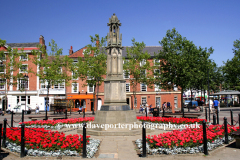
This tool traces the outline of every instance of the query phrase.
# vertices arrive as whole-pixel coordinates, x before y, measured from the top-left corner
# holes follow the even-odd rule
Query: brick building
[[[181,92],[176,86],[173,91],[168,91],[161,89],[159,89],[156,85],[152,88],[148,87],[143,84],[138,84],[137,89],[135,102],[134,102],[134,98],[132,89],[130,85],[129,79],[133,77],[127,76],[123,75],[123,76],[126,81],[126,97],[127,102],[131,109],[132,107],[134,110],[136,105],[136,109],[139,109],[140,105],[140,103],[142,104],[146,104],[151,105],[154,107],[161,106],[163,102],[170,102],[170,104],[176,108],[180,108],[181,100]],[[66,92],[68,99],[70,99],[74,100],[75,106],[78,102],[82,107],[85,103],[87,111],[92,111],[93,107],[93,92],[94,88],[87,85],[83,87],[84,82],[79,79],[75,80],[76,82],[76,86],[74,86],[75,83],[72,84],[72,86],[66,87]],[[94,109],[95,110],[100,110],[101,105],[104,104],[104,83],[101,84],[103,85],[99,86],[98,97],[98,101],[95,101],[97,104]],[[69,57],[73,58],[76,63],[77,61],[78,56],[79,57],[83,57],[84,55],[84,50],[87,48],[82,48],[74,52],[72,46],[71,47],[69,51]],[[149,54],[153,57],[149,60],[152,66],[153,65],[154,65],[153,59],[154,55],[154,53],[157,53],[162,48],[159,46],[146,46],[144,50],[145,51],[147,50]],[[126,51],[126,47],[125,46],[122,53],[123,57],[126,57],[127,53]],[[106,77],[107,76],[102,77],[105,79]],[[134,103],[136,104],[135,106]]]
[[[10,106],[12,108],[16,107],[18,103],[21,107],[18,110],[25,109],[25,104],[26,102],[26,106],[35,106],[37,102],[38,104],[39,102],[39,93],[38,95],[39,87],[39,78],[33,73],[28,73],[27,71],[31,68],[32,71],[36,73],[37,71],[37,66],[31,62],[32,57],[33,59],[33,55],[31,54],[32,50],[38,50],[38,45],[45,45],[44,37],[40,35],[39,42],[29,43],[9,43],[2,47],[1,46],[1,50],[5,51],[5,54],[8,54],[6,50],[8,46],[19,51],[19,53],[22,53],[22,48],[24,53],[26,53],[26,55],[20,55],[19,60],[22,60],[22,68],[20,68],[16,71],[11,74],[16,75],[17,73],[21,73],[27,76],[28,76],[27,80],[23,79],[18,79],[17,81],[17,85],[15,86],[11,85],[7,87],[8,89],[7,91],[8,107]],[[2,108],[5,98],[5,94],[6,90],[5,85],[1,85],[0,89],[1,95],[0,94],[1,100],[0,107]],[[19,90],[20,86],[25,89],[23,91]]]
[[[98,104],[93,107],[93,94],[94,88],[87,85],[83,86],[87,82],[84,82],[78,78],[70,81],[71,86],[65,86],[65,84],[59,84],[49,87],[49,98],[50,104],[54,104],[54,99],[64,99],[66,98],[73,101],[75,108],[78,104],[81,106],[85,106],[87,111],[100,110],[101,105],[104,104],[104,83],[99,87],[98,96],[98,100],[94,101]],[[146,104],[151,105],[154,107],[160,106],[164,102],[170,102],[172,106],[180,108],[181,100],[181,92],[176,88],[172,91],[168,91],[160,89],[156,86],[152,88],[143,84],[138,84],[137,89],[136,96],[136,100],[134,101],[132,89],[129,82],[130,77],[125,75],[123,76],[126,81],[126,100],[130,107],[134,109],[135,107],[139,110],[140,104]],[[30,108],[35,108],[37,103],[40,107],[40,110],[45,110],[46,99],[47,95],[47,91],[46,84],[41,83],[39,79],[35,74],[31,73],[22,73],[28,75],[28,79],[25,91],[20,91],[18,87],[26,81],[19,80],[17,86],[9,86],[8,95],[8,106],[15,107],[19,104],[21,105],[21,109],[25,109],[25,101]],[[31,59],[34,57],[31,53],[32,50],[37,50],[37,44],[45,45],[44,37],[40,35],[39,42],[31,43],[9,43],[5,46],[5,50],[8,45],[19,50],[24,48],[24,52],[28,55],[22,65],[28,69],[31,68],[32,71],[36,73],[38,67],[32,63]],[[78,57],[83,57],[83,53],[86,48],[86,46],[74,52],[72,46],[69,51],[69,57],[73,59],[75,64],[78,61]],[[158,53],[161,48],[160,46],[146,46],[144,51],[148,51],[152,58],[149,60],[152,65],[154,65],[153,59],[154,53]],[[4,86],[0,88],[0,96],[1,100],[0,107],[1,109],[4,99],[5,89]],[[123,57],[126,57],[127,54],[125,46],[122,52]],[[15,72],[21,72],[21,68],[19,70]],[[69,73],[69,75],[73,75],[75,73]],[[105,80],[106,76],[103,77]]]

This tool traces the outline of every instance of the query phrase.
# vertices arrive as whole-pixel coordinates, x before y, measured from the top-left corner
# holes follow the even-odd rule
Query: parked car
[[[191,101],[193,102],[190,101],[187,106],[187,109],[189,107],[190,108],[194,108],[198,107],[198,102],[196,101]]]

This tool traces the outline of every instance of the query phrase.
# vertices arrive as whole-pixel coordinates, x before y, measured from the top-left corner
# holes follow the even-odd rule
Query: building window
[[[161,97],[156,97],[156,107],[159,108],[161,107]]]
[[[43,89],[47,88],[48,83],[43,81],[42,79],[41,82],[41,89]]]
[[[0,79],[0,87],[1,91],[3,89],[5,89],[5,80],[4,79]]]
[[[147,91],[147,85],[143,83],[139,84],[141,85],[141,91]]]
[[[85,49],[83,49],[83,54],[88,54],[88,56],[91,52],[89,50]]]
[[[21,73],[27,73],[28,67],[28,65],[22,65],[19,71]]]
[[[160,69],[155,69],[154,72],[154,78],[159,77],[160,71]]]
[[[74,64],[78,63],[78,59],[74,59],[73,62]]]
[[[128,83],[126,83],[126,92],[130,92],[130,84]]]
[[[142,77],[146,77],[146,70],[144,69],[140,71],[140,73]]]
[[[78,83],[72,83],[72,93],[78,93],[79,91],[78,87]]]
[[[174,98],[174,107],[177,108],[178,108],[178,99],[176,95]]]
[[[18,85],[18,89],[28,89],[28,80],[24,79],[20,79]]]
[[[72,79],[74,80],[78,80],[77,74],[76,71],[72,71]]]
[[[60,83],[55,83],[54,88],[57,89],[64,89],[65,87],[64,82]]]
[[[146,64],[146,60],[145,59],[140,62],[140,66],[144,66]]]
[[[154,59],[154,66],[160,66],[160,60],[156,59]]]
[[[0,73],[5,73],[5,65],[1,63],[0,66]]]
[[[155,91],[157,92],[161,91],[161,86],[160,85],[156,85],[155,83],[154,87],[155,85]]]
[[[178,89],[176,85],[174,85],[174,91],[178,91]]]
[[[87,85],[89,86],[87,87],[88,93],[93,93],[94,91],[94,86]]]
[[[147,97],[141,97],[141,104],[145,106],[143,107],[146,107],[147,99]]]
[[[0,57],[0,61],[6,61],[6,54],[1,54]]]
[[[129,79],[130,77],[129,71],[128,70],[124,70],[123,73],[124,79]]]
[[[20,60],[25,61],[29,60],[28,59],[28,58],[27,54],[24,54],[20,55]]]
[[[21,96],[21,102],[24,102],[25,105],[26,100],[26,96]]]

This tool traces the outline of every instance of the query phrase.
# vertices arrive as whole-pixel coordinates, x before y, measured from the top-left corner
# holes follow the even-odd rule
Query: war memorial
[[[236,126],[238,117],[234,117],[236,121],[236,124],[227,125],[227,117],[216,124],[216,121],[212,123],[206,120],[208,115],[205,109],[206,114],[202,113],[200,118],[170,117],[163,117],[148,115],[148,116],[137,114],[135,110],[131,110],[126,101],[126,96],[125,81],[123,77],[122,38],[120,31],[121,24],[116,15],[114,13],[109,20],[109,32],[107,36],[107,45],[105,49],[107,53],[107,74],[104,83],[104,103],[99,111],[97,111],[95,117],[81,117],[73,114],[69,119],[24,121],[24,114],[22,114],[22,118],[18,117],[19,122],[14,122],[17,127],[13,127],[13,113],[11,119],[11,125],[5,117],[4,122],[2,133],[2,150],[16,156],[34,159],[36,157],[64,159],[78,158],[107,159],[140,159],[143,157],[147,157],[151,159],[159,159],[163,158],[172,159],[205,159],[207,154],[208,158],[213,158],[227,157],[215,148],[222,148],[223,151],[229,151],[235,158],[237,154],[234,151],[223,148],[234,141],[234,137],[230,134],[235,132],[240,126]],[[237,141],[237,146],[239,143],[239,135],[235,134]],[[228,115],[223,112],[220,117],[222,118]],[[148,132],[150,134],[146,136],[146,128]],[[218,157],[213,155],[218,153]],[[17,120],[16,114],[14,119]],[[239,149],[235,148],[239,153]],[[10,115],[8,119],[10,122]]]

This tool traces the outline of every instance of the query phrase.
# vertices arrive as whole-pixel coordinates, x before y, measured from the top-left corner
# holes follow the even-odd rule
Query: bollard
[[[67,119],[67,108],[65,111],[65,119]]]
[[[47,112],[47,108],[46,107],[45,114],[45,120],[48,120]]]
[[[216,125],[216,116],[217,115],[213,114],[213,125]]]
[[[85,118],[85,108],[83,108],[83,118]]]
[[[233,125],[233,113],[231,108],[230,113],[231,121],[231,125]]]
[[[88,157],[86,155],[86,124],[84,121],[83,126],[83,152],[82,157],[84,158]]]
[[[211,120],[210,116],[211,118],[210,113],[211,115],[210,107],[209,108],[209,123]]]
[[[225,137],[225,144],[228,144],[228,132],[227,123],[227,119],[228,118],[224,117],[224,123]]]
[[[147,106],[145,109],[146,118],[147,116],[148,113],[147,112]]]
[[[13,127],[13,110],[11,113],[11,127]]]
[[[6,128],[7,124],[7,120],[5,117],[4,122],[3,134],[3,138],[2,147],[5,148],[6,148]]]
[[[166,116],[165,115],[165,110],[163,108],[163,113],[162,117]]]
[[[219,111],[217,109],[217,124],[219,124]]]
[[[2,122],[0,125],[0,159],[2,159],[1,150],[1,145],[2,133]]]
[[[142,125],[142,157],[146,157],[146,132],[145,123],[143,120]]]
[[[238,116],[239,120],[238,119],[239,129],[240,127],[240,112]]]
[[[203,121],[203,138],[204,150],[204,154],[207,155],[208,155],[207,142],[206,128],[206,123],[204,119]]]
[[[23,122],[21,125],[21,151],[20,156],[21,158],[25,156],[25,140],[24,133],[25,125]]]
[[[206,122],[208,119],[207,112],[207,108],[205,108],[205,116]]]
[[[182,113],[183,113],[182,117],[184,118],[185,114],[184,116],[184,108],[182,108]]]
[[[22,110],[22,122],[24,122],[24,110]]]

